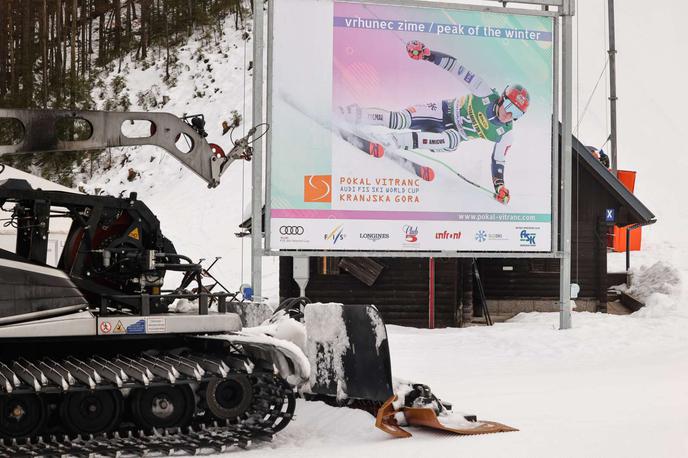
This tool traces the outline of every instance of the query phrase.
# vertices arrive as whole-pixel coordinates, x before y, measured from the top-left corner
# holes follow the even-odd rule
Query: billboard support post
[[[617,105],[616,76],[616,58],[615,35],[615,23],[614,0],[608,0],[609,42],[609,50],[608,50],[610,74],[610,93],[609,97],[610,105],[610,117],[611,157],[611,165],[612,173],[617,176],[618,167],[617,150],[618,152],[617,141]]]
[[[562,17],[562,50],[561,55],[562,83],[561,172],[561,185],[562,189],[560,210],[561,246],[562,256],[560,260],[560,329],[570,329],[572,325],[571,320],[571,229],[572,159],[572,95],[573,91],[572,82],[572,43],[573,1],[569,0]]]
[[[263,199],[262,184],[263,153],[262,149],[263,143],[262,138],[257,137],[254,143],[254,152],[252,160],[252,205],[251,256],[251,285],[255,296],[262,297],[262,254],[263,250],[262,243],[263,234],[262,215],[262,203]],[[263,0],[253,0],[254,23],[253,32],[253,71],[252,124],[255,126],[263,122],[263,50],[264,42],[263,37],[264,27]]]

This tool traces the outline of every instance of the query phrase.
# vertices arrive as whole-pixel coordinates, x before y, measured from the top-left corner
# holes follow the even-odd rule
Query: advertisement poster
[[[276,0],[273,13],[271,79],[271,134],[269,162],[269,250],[446,251],[551,252],[552,197],[553,19],[548,17],[427,7],[396,6],[354,2],[299,0]]]

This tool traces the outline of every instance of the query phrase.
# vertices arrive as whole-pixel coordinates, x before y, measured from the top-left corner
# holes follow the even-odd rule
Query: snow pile
[[[230,308],[233,308],[233,311],[239,315],[243,326],[248,327],[253,327],[260,326],[271,318],[274,311],[272,306],[263,302],[242,302],[238,303],[229,303]]]
[[[682,274],[677,268],[670,264],[660,260],[648,266],[644,265],[639,268],[630,269],[630,285],[621,285],[617,288],[646,305],[632,316],[637,317],[659,317],[678,312],[688,313],[688,307],[681,307],[686,302],[683,298],[683,287]]]
[[[243,327],[255,327],[259,326],[271,318],[273,313],[273,307],[266,303],[252,302],[247,301],[245,302],[228,302],[228,308],[230,312],[236,313],[239,317]],[[169,312],[180,313],[198,312],[199,308],[199,303],[197,299],[191,300],[185,298],[181,298],[175,300],[168,308]],[[217,305],[213,304],[209,307],[217,311]]]
[[[298,346],[306,354],[306,329],[304,324],[296,320],[291,318],[285,312],[279,312],[259,325],[255,325],[251,327],[247,327],[242,330],[243,333],[253,335],[266,335],[291,342]]]
[[[194,311],[198,311],[199,307],[197,300],[190,300],[186,298],[181,298],[175,300],[168,308],[168,310],[177,313],[188,313]]]
[[[658,261],[650,266],[642,266],[638,269],[632,269],[630,273],[630,286],[624,290],[626,293],[644,302],[652,295],[656,293],[667,295],[674,295],[680,290],[681,284],[680,273],[674,266],[667,264],[662,261]]]

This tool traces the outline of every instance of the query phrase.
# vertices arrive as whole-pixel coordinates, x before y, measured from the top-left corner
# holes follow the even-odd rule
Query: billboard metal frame
[[[574,0],[486,0],[503,6],[491,6],[482,4],[456,3],[415,0],[343,0],[352,3],[371,3],[385,5],[410,6],[553,17],[553,110],[552,133],[552,199],[551,250],[546,252],[509,252],[483,251],[477,252],[443,251],[297,250],[265,250],[263,243],[262,205],[263,199],[263,152],[261,139],[254,144],[252,210],[252,282],[255,294],[260,295],[262,271],[262,256],[289,256],[293,257],[326,256],[420,257],[485,258],[560,258],[560,329],[571,328],[570,278],[571,272],[571,182],[572,154],[559,154],[559,135],[561,135],[561,151],[570,152],[572,147],[572,18],[575,13]],[[267,90],[267,124],[271,123],[272,77],[273,8],[274,0],[267,0],[268,16],[267,39],[268,47],[267,78],[263,78],[263,68],[265,64],[263,53],[265,29],[263,14],[254,14],[253,125],[265,121],[263,108],[265,87]],[[271,201],[268,191],[271,173],[269,160],[266,160],[265,226],[269,229]],[[264,5],[264,0],[253,0],[254,12],[262,12]],[[537,6],[541,9],[514,8],[507,7],[508,3]],[[268,131],[266,158],[271,154],[272,139]],[[270,232],[265,230],[265,246],[269,246]],[[558,121],[561,107],[561,131]]]

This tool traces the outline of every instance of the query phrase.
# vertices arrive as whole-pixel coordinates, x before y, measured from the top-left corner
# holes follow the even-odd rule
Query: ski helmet
[[[529,106],[529,95],[527,90],[520,84],[509,84],[504,90],[500,101],[500,105],[504,106],[506,111],[512,114],[514,120],[520,118],[527,110]]]

